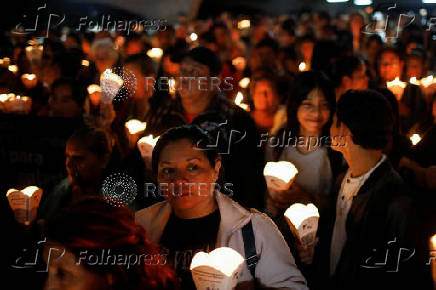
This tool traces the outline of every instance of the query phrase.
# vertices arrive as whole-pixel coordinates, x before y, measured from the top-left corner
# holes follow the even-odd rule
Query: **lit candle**
[[[191,41],[196,41],[198,39],[198,35],[195,33],[191,33],[189,37]]]
[[[133,118],[125,123],[125,126],[128,130],[131,135],[136,134],[142,133],[145,130],[146,126],[146,122],[142,122]]]
[[[268,188],[275,190],[285,190],[289,188],[298,172],[297,168],[291,162],[283,161],[277,162],[267,162],[263,172],[267,183]]]
[[[431,75],[421,79],[421,84],[426,88],[435,83],[436,83],[436,79],[432,76],[434,75]]]
[[[250,28],[251,24],[250,20],[246,19],[239,21],[237,25],[239,27],[237,28],[241,30],[243,29]]]
[[[101,92],[101,89],[99,85],[96,84],[92,84],[87,87],[88,94],[92,94],[97,92]]]
[[[116,74],[111,71],[113,70],[109,69],[106,69],[101,75],[100,79],[100,83],[102,95],[102,102],[110,104],[122,86],[124,82],[122,78]]]
[[[235,100],[235,104],[246,111],[250,111],[249,105],[247,104],[243,104],[242,102],[243,98],[243,94],[240,92],[238,92],[236,97]]]
[[[413,145],[417,145],[421,140],[422,139],[420,135],[415,133],[416,134],[413,134],[410,138],[411,141]]]
[[[142,138],[138,140],[137,145],[143,159],[148,158],[149,158],[152,156],[152,152],[159,138],[159,136],[158,136],[154,138],[153,135],[147,135],[149,136],[142,137]]]
[[[4,66],[6,67],[10,65],[10,58],[6,57],[5,56],[2,60],[3,67]]]
[[[298,67],[300,72],[305,71],[307,71],[307,66],[305,62],[301,62],[299,65],[299,67]]]
[[[418,81],[416,77],[411,77],[409,81],[409,83],[415,85],[419,85],[417,86],[421,85],[421,82],[419,80]]]
[[[250,82],[250,78],[246,77],[245,77],[239,81],[239,85],[240,87],[245,89],[246,88],[249,86]]]
[[[14,73],[14,74],[18,72],[18,66],[16,65],[9,65],[8,68],[8,70]]]
[[[161,58],[163,54],[163,50],[160,48],[152,48],[147,51],[147,55],[153,59],[157,61],[159,61]]]
[[[36,186],[30,186],[21,190],[13,189],[9,189],[6,194],[9,204],[14,213],[16,221],[27,226],[31,224],[35,220],[37,215],[37,211],[41,198],[42,194],[42,190]]]
[[[430,239],[430,243],[429,248],[431,252],[430,255],[430,259],[432,259],[435,257],[436,249],[436,235],[433,235]],[[432,270],[432,276],[434,285],[434,289],[436,289],[436,261],[432,261],[430,260]]]
[[[174,96],[176,91],[176,82],[174,78],[170,78],[168,81],[169,91],[172,96]]]
[[[238,252],[231,248],[227,247],[220,247],[208,253],[201,251],[195,254],[191,263],[190,268],[195,285],[197,290],[219,289],[226,290],[232,290],[236,285],[244,264],[245,260]]]
[[[84,66],[88,67],[90,63],[89,60],[83,59],[81,62],[82,66]]]
[[[316,206],[312,204],[304,205],[300,203],[294,203],[285,211],[284,215],[292,231],[297,237],[303,246],[307,246],[313,244],[318,226],[319,214],[318,210]]]
[[[36,86],[37,84],[37,79],[35,74],[26,74],[28,73],[21,75],[21,79],[22,83],[27,87],[25,88],[32,88]]]
[[[239,71],[243,71],[245,69],[246,65],[246,61],[244,57],[237,57],[232,60],[232,65]]]
[[[19,96],[21,95],[11,96],[14,94],[8,94],[10,95],[8,104],[7,108],[8,112],[12,112],[20,114],[27,114],[31,111],[32,103],[32,99],[26,96]]]
[[[387,84],[387,88],[396,96],[397,100],[401,100],[405,87],[406,89],[407,83],[405,82],[400,81],[399,77],[396,77],[394,80],[386,83]]]

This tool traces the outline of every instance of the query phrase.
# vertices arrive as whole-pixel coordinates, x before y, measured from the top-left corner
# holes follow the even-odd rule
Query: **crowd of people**
[[[1,116],[18,114],[25,119],[73,120],[76,130],[65,142],[65,160],[54,160],[65,167],[66,177],[36,184],[44,190],[36,220],[25,228],[17,223],[4,195],[1,209],[7,232],[5,266],[13,283],[37,289],[195,289],[190,267],[193,255],[200,251],[209,252],[219,247],[231,247],[246,258],[235,289],[433,289],[431,237],[436,234],[436,84],[430,76],[435,68],[436,47],[430,33],[419,24],[406,25],[396,38],[361,31],[370,22],[368,13],[359,12],[333,17],[326,12],[305,12],[298,16],[276,17],[258,16],[249,18],[225,13],[213,19],[189,21],[181,15],[176,25],[169,25],[151,35],[140,27],[128,36],[116,31],[78,32],[73,30],[51,31],[40,45],[34,35],[24,35],[12,30],[4,34],[0,50],[4,55],[0,69]],[[295,203],[315,204],[320,216],[316,238],[312,243],[303,245],[284,217],[285,210]],[[289,161],[299,170],[289,189],[279,191],[268,188],[263,172],[266,162]],[[110,201],[103,191],[108,177],[117,171],[130,176],[137,185],[135,197],[121,206]],[[93,263],[83,255],[98,255],[107,250],[119,256],[137,255],[151,258],[142,263]],[[45,271],[13,266],[25,249],[41,247],[37,267],[47,266]],[[124,82],[107,102],[101,78],[109,71],[119,76]],[[31,108],[17,112],[6,105],[10,93],[31,97]],[[145,158],[136,143],[142,136],[160,136],[150,156]],[[145,122],[145,129],[137,135],[129,131],[124,124],[133,119]],[[90,92],[90,85],[101,85],[101,91]],[[24,74],[34,74],[35,82],[26,81]],[[32,49],[43,51],[39,57],[29,54]],[[161,56],[150,53],[160,48]],[[156,191],[149,193],[151,183]]]

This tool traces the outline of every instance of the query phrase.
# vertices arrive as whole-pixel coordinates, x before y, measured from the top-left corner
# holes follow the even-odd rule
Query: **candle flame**
[[[84,60],[81,61],[82,66],[84,66],[88,67],[90,63],[89,60],[84,59]]]
[[[159,59],[161,58],[163,54],[163,50],[160,48],[152,48],[147,51],[147,55],[152,58],[155,59]]]
[[[300,72],[305,71],[307,70],[307,66],[305,62],[302,62],[300,63],[298,69],[299,67],[299,71],[302,71]]]
[[[422,79],[421,80],[421,84],[426,88],[431,85],[435,83],[436,83],[436,79],[432,76],[434,75],[430,75]]]
[[[432,248],[432,250],[436,250],[436,234],[432,236],[430,240]]]
[[[410,138],[411,141],[413,145],[417,145],[421,140],[422,139],[420,135],[415,133],[416,134],[413,134]]]
[[[245,260],[238,252],[231,248],[227,247],[221,247],[216,249],[209,253],[206,253],[202,251],[195,254],[192,260],[190,267],[191,271],[196,268],[202,266],[209,266],[214,268],[229,277],[233,276],[234,272],[243,264]]]
[[[25,195],[29,197],[30,197],[37,191],[41,189],[36,186],[29,186],[21,190],[18,190],[13,188],[8,190],[6,194],[6,196],[7,196],[12,193],[18,191],[22,192]]]
[[[168,81],[169,88],[169,92],[172,94],[174,94],[176,90],[176,82],[174,78],[170,78]]]
[[[18,70],[18,66],[16,65],[9,65],[8,68],[8,70],[14,73],[16,73]]]
[[[249,106],[247,104],[243,104],[242,102],[243,98],[243,94],[240,92],[238,92],[234,102],[235,102],[235,104],[246,111],[249,111]]]
[[[418,85],[418,86],[422,83],[415,77],[411,77],[409,81],[409,83],[413,84],[414,85]]]
[[[249,86],[250,82],[250,78],[246,77],[244,78],[239,81],[239,85],[240,87],[245,89],[246,88]]]
[[[138,140],[138,145],[144,143],[151,145],[153,147],[155,146],[157,142],[160,137],[161,136],[158,136],[154,138],[153,139],[153,135],[147,135],[149,136],[142,137],[142,138]]]
[[[239,21],[237,25],[238,25],[238,29],[242,29],[241,30],[243,29],[250,28],[251,24],[250,20],[246,19]]]
[[[191,33],[190,36],[190,40],[192,41],[196,41],[198,39],[198,35],[195,33]]]
[[[126,128],[128,129],[130,134],[136,134],[144,131],[146,127],[146,122],[142,122],[136,119],[131,119],[125,123]]]
[[[36,77],[36,75],[34,74],[26,74],[28,73],[24,74],[21,76],[25,79],[30,80],[30,81],[35,79]]]
[[[92,94],[96,92],[101,92],[101,87],[99,85],[95,84],[92,84],[87,87],[88,94]]]
[[[393,81],[389,82],[387,82],[387,87],[390,88],[397,86],[398,87],[405,88],[407,86],[406,82],[404,82],[400,81],[399,77],[396,77]]]

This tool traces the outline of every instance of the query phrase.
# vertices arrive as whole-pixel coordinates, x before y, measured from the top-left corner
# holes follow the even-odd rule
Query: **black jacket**
[[[259,135],[256,129],[254,122],[249,114],[218,92],[212,99],[207,109],[202,113],[194,118],[192,123],[198,125],[209,132],[213,138],[218,139],[217,144],[222,161],[224,172],[222,180],[218,183],[230,183],[233,185],[226,187],[233,191],[232,198],[243,206],[249,208],[254,208],[263,211],[264,207],[264,198],[266,190],[266,184],[263,174],[263,170],[265,163],[259,140]],[[152,106],[146,119],[147,125],[145,135],[152,134],[156,136],[160,135],[170,128],[183,125],[187,123],[184,116],[184,111],[179,98],[162,100],[161,104],[156,106]],[[224,191],[223,193],[230,193],[230,191]]]
[[[406,185],[398,174],[392,167],[389,162],[385,161],[376,168],[354,198],[351,208],[348,214],[346,224],[347,240],[343,248],[340,260],[333,277],[329,277],[330,253],[331,240],[335,218],[335,214],[331,215],[331,220],[326,223],[320,221],[320,226],[329,224],[329,230],[325,231],[328,235],[320,237],[315,260],[320,262],[317,266],[323,277],[318,279],[319,284],[317,289],[427,289],[422,287],[425,264],[420,255],[421,249],[418,244],[418,237],[419,229],[413,203]]]

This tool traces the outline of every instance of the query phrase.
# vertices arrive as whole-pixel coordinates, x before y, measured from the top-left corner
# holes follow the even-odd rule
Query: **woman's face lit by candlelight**
[[[164,195],[168,201],[176,211],[191,210],[209,203],[214,200],[214,189],[221,165],[221,161],[217,159],[214,165],[211,164],[204,152],[194,145],[190,139],[182,139],[170,143],[161,151],[158,164],[158,176],[157,178]]]
[[[276,110],[279,101],[277,95],[275,91],[269,82],[265,80],[261,80],[256,83],[254,89],[253,97],[254,103],[256,110],[272,112]]]
[[[323,127],[328,121],[330,117],[330,108],[329,104],[321,90],[315,87],[308,95],[306,99],[302,101],[297,111],[297,118],[300,125],[300,134],[314,136],[318,136],[321,132]]]

